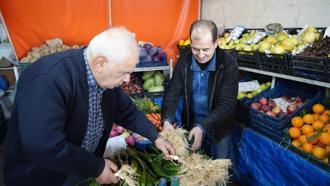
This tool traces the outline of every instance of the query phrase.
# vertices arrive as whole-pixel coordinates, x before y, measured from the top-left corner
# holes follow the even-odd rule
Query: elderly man
[[[113,183],[118,181],[114,174],[118,167],[112,162],[102,157],[108,136],[113,122],[117,123],[154,141],[155,145],[167,155],[173,153],[172,147],[160,137],[155,127],[147,120],[142,112],[138,111],[129,98],[120,88],[121,83],[129,81],[130,75],[138,61],[139,53],[135,35],[123,28],[112,28],[101,33],[92,39],[87,48],[67,51],[43,57],[26,69],[21,76],[17,86],[17,94],[5,144],[4,169],[6,185],[73,185],[83,178],[94,177],[101,184]]]

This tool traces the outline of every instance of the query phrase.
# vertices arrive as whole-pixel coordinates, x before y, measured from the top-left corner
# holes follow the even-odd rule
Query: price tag
[[[252,80],[254,81],[244,82],[239,82],[239,92],[247,92],[257,90],[260,86],[259,82],[256,80]]]
[[[330,37],[330,27],[327,27],[324,33],[323,38],[327,37],[326,36]]]
[[[281,108],[283,112],[287,113],[287,108],[290,104],[287,100],[280,98],[274,98],[276,99],[272,99],[276,104],[277,105]]]
[[[282,31],[283,31],[283,26],[279,23],[273,23],[266,25],[264,28],[264,30],[269,34],[276,34]]]

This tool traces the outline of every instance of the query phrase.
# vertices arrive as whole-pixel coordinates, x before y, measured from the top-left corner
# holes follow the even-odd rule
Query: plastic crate
[[[330,58],[309,57],[305,56],[292,56],[292,71],[294,76],[321,81],[328,82],[330,82]]]
[[[291,139],[288,133],[288,129],[286,129],[285,131],[284,129],[284,134],[282,140],[282,146],[283,146],[288,149],[304,158],[308,160],[315,165],[323,169],[323,170],[330,171],[330,163],[326,164],[318,159],[312,155],[307,153],[300,149],[296,147],[291,144]],[[328,153],[328,161],[330,158],[330,153]]]
[[[266,71],[278,73],[282,74],[286,74],[290,75],[292,74],[289,68],[289,65],[291,58],[287,56],[289,55],[283,54],[285,55],[272,54],[258,53],[259,61],[260,62],[261,70]]]
[[[258,53],[256,52],[251,51],[249,52],[245,51],[241,51],[233,50],[234,54],[235,52],[236,59],[238,63],[239,66],[251,68],[261,70],[261,68],[260,63],[258,57]]]
[[[258,95],[257,96],[246,103],[245,106],[250,107],[250,106],[253,102],[257,102],[261,97],[266,97],[267,99],[280,97],[284,95],[292,97],[293,96],[301,96],[306,99],[305,103],[304,104],[301,108],[299,108],[294,112],[289,115],[287,115],[280,117],[272,117],[264,113],[258,111],[248,107],[250,120],[250,125],[257,125],[261,127],[264,127],[262,124],[266,125],[277,131],[280,131],[287,126],[291,119],[293,117],[299,114],[303,109],[311,107],[313,104],[320,100],[323,96],[321,92],[313,92],[315,93],[305,91],[298,87],[291,86],[291,87],[282,83],[281,83],[273,89],[270,90]]]
[[[167,65],[167,57],[165,56],[162,60],[158,61],[142,62],[141,60],[136,66],[137,68],[150,67],[165,66]]]
[[[181,56],[186,54],[190,52],[191,50],[191,49],[190,45],[186,46],[181,46],[177,45],[177,47],[179,51],[179,55]]]

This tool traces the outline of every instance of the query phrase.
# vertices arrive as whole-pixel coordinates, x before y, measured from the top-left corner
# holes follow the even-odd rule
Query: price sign
[[[239,92],[247,92],[257,90],[260,86],[259,82],[256,80],[252,80],[254,81],[244,82],[239,82]]]
[[[276,98],[272,100],[277,104],[275,105],[277,105],[281,108],[283,112],[287,113],[287,108],[290,104],[287,100],[280,98]]]

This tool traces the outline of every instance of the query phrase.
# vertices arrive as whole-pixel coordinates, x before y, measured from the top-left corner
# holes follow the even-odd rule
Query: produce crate
[[[282,138],[282,134],[283,129],[287,128],[290,122],[291,118],[297,115],[304,109],[309,108],[314,104],[320,100],[323,96],[321,92],[307,92],[297,87],[292,86],[288,86],[282,83],[281,83],[273,89],[270,90],[258,95],[254,98],[248,101],[244,106],[248,107],[250,125],[255,127],[262,128],[268,131],[277,137]],[[254,109],[250,108],[250,106],[253,102],[257,102],[262,96],[268,99],[275,98],[283,96],[284,95],[292,97],[301,96],[306,99],[306,100],[302,107],[299,108],[295,111],[289,115],[287,115],[280,117],[272,117],[266,114]],[[269,134],[264,133],[265,135]]]
[[[186,46],[181,46],[177,45],[177,47],[179,51],[179,55],[182,56],[190,52],[191,50],[191,49],[190,45]]]
[[[236,59],[238,63],[239,66],[251,68],[261,70],[260,61],[259,63],[258,54],[257,52],[249,51],[251,52],[241,51],[233,50],[234,54],[235,52]]]
[[[291,72],[289,68],[289,65],[291,58],[287,57],[289,56],[285,54],[284,55],[272,54],[258,53],[259,60],[261,68],[261,70],[266,71],[278,73],[282,74],[286,74],[291,75]]]
[[[142,62],[141,60],[136,66],[137,68],[150,67],[165,66],[167,65],[167,56],[165,56],[162,60],[158,61]]]
[[[283,136],[283,134],[281,134],[279,135],[277,131],[275,134],[275,132],[271,130],[266,127],[261,126],[257,125],[250,125],[252,126],[248,126],[252,129],[262,135],[278,143],[281,143]]]
[[[306,159],[310,161],[310,162],[324,170],[329,171],[330,171],[330,166],[329,162],[326,164],[318,159],[312,155],[307,153],[300,149],[296,147],[291,144],[291,138],[288,133],[288,129],[287,129],[283,132],[284,134],[282,140],[282,146],[283,146],[288,149]],[[328,155],[328,160],[330,160],[330,152]]]
[[[292,71],[294,76],[310,79],[327,82],[330,82],[330,58],[309,57],[307,56],[292,56]]]

